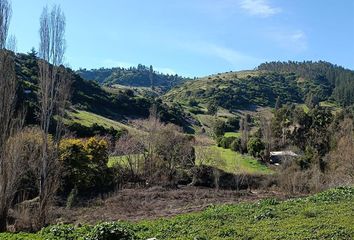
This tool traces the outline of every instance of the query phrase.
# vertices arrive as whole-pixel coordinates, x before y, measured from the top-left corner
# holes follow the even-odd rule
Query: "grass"
[[[253,203],[228,204],[216,206],[212,206],[201,212],[178,215],[176,217],[153,220],[147,220],[135,223],[121,223],[121,225],[135,233],[135,239],[146,239],[155,237],[159,239],[168,240],[173,239],[178,240],[197,239],[201,240],[236,239],[282,239],[286,240],[309,239],[353,239],[354,235],[354,204],[354,187],[333,189],[309,197],[279,201],[275,199],[266,199]],[[57,225],[44,232],[35,234],[26,234],[22,233],[14,234],[4,233],[0,235],[0,239],[8,240],[17,239],[32,239],[39,240],[50,239],[84,239],[83,235],[93,230],[88,227],[74,227],[70,225]],[[57,234],[58,238],[54,238],[52,234]],[[67,235],[74,236],[71,238],[66,238]]]
[[[127,156],[125,155],[121,155],[123,156],[110,156],[107,164],[109,166],[107,167],[112,167],[116,164],[118,163],[123,164],[127,164]],[[135,159],[142,159],[140,158],[142,157],[138,158],[139,156],[140,155],[142,156],[143,154],[135,154],[130,157],[133,157]]]
[[[320,106],[329,108],[331,110],[332,114],[337,114],[342,108],[335,103],[327,101],[322,101],[324,102],[320,102],[319,106],[320,104]]]
[[[256,159],[248,155],[244,155],[234,151],[215,146],[208,147],[202,147],[210,149],[205,149],[197,148],[196,151],[197,156],[196,162],[200,164],[201,160],[197,158],[201,155],[200,151],[204,151],[209,152],[214,155],[214,159],[220,157],[220,161],[206,162],[205,164],[213,166],[230,173],[241,173],[264,174],[270,174],[274,172],[266,166],[262,164]]]
[[[69,112],[69,117],[70,115],[71,120],[67,120],[70,121],[80,123],[80,124],[88,127],[95,123],[96,123],[107,128],[113,127],[113,128],[118,130],[124,128],[128,130],[134,130],[133,128],[129,126],[124,124],[105,117],[89,112],[80,110],[76,110],[73,112]]]
[[[239,132],[225,132],[224,137],[240,137],[241,135],[241,133]]]

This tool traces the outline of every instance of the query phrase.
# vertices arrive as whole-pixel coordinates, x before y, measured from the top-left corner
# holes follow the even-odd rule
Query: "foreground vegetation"
[[[354,237],[353,215],[354,187],[332,189],[309,197],[282,201],[274,199],[267,199],[252,203],[245,203],[230,205],[212,206],[202,212],[182,215],[167,219],[149,220],[136,223],[119,222],[107,223],[101,223],[95,226],[87,226],[75,227],[71,225],[52,225],[35,234],[26,234],[22,233],[14,234],[6,233],[0,235],[1,239],[102,239],[145,239],[153,237],[160,239],[350,239]]]

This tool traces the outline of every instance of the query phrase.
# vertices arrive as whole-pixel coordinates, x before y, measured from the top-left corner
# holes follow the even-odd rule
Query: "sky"
[[[166,73],[192,77],[198,77],[220,72],[253,69],[264,61],[311,60],[324,60],[354,70],[354,0],[204,0],[40,0],[12,0],[12,18],[9,32],[17,38],[17,52],[28,52],[33,47],[38,49],[39,41],[39,18],[44,6],[51,7],[55,4],[59,4],[66,16],[66,44],[65,63],[73,69],[85,68],[116,67],[127,67],[139,64],[153,65],[155,70]]]

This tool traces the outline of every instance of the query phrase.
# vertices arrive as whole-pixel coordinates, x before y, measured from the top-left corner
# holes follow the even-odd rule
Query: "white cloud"
[[[105,59],[102,63],[103,66],[107,68],[119,67],[128,68],[132,66],[134,66],[134,64],[126,62],[113,60],[111,59]]]
[[[242,0],[240,3],[241,8],[245,10],[250,14],[252,15],[264,17],[268,17],[276,14],[282,11],[281,8],[269,6],[271,5],[266,1],[268,0]]]
[[[176,71],[170,68],[162,67],[154,67],[154,70],[159,72],[161,73],[173,75],[177,74]]]
[[[233,67],[238,67],[247,65],[248,66],[253,66],[253,67],[262,62],[262,60],[258,58],[243,53],[230,48],[229,48],[219,45],[213,43],[205,42],[199,41],[201,42],[186,43],[186,42],[181,46],[191,51],[197,52],[204,55],[207,55],[221,59],[229,63]]]

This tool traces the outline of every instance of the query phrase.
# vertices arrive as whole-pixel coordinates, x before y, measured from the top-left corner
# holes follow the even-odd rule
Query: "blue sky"
[[[156,70],[169,73],[176,73],[187,76],[201,76],[233,70],[252,69],[264,61],[281,60],[325,60],[354,70],[354,0],[348,0],[151,0],[12,0],[13,14],[9,32],[17,37],[17,52],[27,52],[33,47],[38,48],[39,36],[39,18],[44,5],[60,4],[66,16],[66,39],[67,43],[66,60],[67,64],[74,69],[122,66],[125,67],[139,64],[153,65]]]

